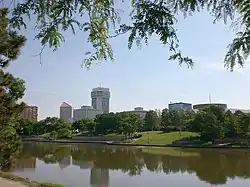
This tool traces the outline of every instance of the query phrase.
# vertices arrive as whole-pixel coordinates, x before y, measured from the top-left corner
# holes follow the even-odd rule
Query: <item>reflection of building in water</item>
[[[28,169],[29,170],[35,171],[36,165],[36,158],[34,157],[27,159],[21,159],[17,160],[17,162],[14,169],[16,171],[23,171]]]
[[[72,157],[71,156],[67,156],[69,157],[66,157],[59,162],[59,165],[62,170],[70,165],[71,165],[72,161]]]
[[[80,167],[80,169],[92,169],[94,165],[92,161],[90,162],[84,162],[78,161],[73,159],[72,162],[72,164]]]
[[[109,170],[107,169],[103,169],[95,168],[95,167],[91,169],[90,182],[91,186],[94,187],[108,187],[109,185]]]

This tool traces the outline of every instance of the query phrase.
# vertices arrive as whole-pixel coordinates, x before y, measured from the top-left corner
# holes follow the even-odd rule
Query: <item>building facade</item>
[[[197,110],[201,110],[208,107],[214,106],[223,108],[225,111],[227,108],[227,104],[221,103],[206,103],[202,104],[197,104],[193,106],[193,109],[197,111]]]
[[[102,113],[109,113],[110,103],[110,93],[109,88],[97,87],[98,88],[93,88],[91,92],[92,105],[93,109],[99,110],[104,112]]]
[[[60,119],[61,119],[68,122],[72,122],[72,106],[65,102],[63,102],[60,107]]]
[[[26,106],[20,116],[22,118],[31,120],[36,121],[37,121],[38,117],[38,107],[36,106]]]
[[[179,102],[177,103],[170,103],[168,106],[170,111],[171,110],[178,110],[191,111],[192,109],[192,104],[188,103]]]
[[[126,111],[132,113],[133,113],[139,116],[143,119],[145,118],[146,114],[148,111],[144,110],[143,107],[135,107],[137,108],[133,108],[135,109],[131,111]]]
[[[74,109],[73,114],[73,121],[75,121],[79,120],[83,118],[90,118],[92,119],[96,117],[96,115],[104,113],[103,112],[103,111],[95,109],[91,106],[83,106],[79,109]]]

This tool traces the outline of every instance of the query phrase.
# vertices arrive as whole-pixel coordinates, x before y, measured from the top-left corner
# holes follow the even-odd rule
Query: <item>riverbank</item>
[[[166,133],[159,131],[154,131],[152,132],[144,132],[140,133],[141,137],[137,139],[133,139],[130,143],[126,142],[112,140],[108,141],[109,140],[97,141],[85,141],[80,138],[79,140],[69,139],[53,139],[55,140],[47,139],[40,139],[34,138],[23,139],[23,141],[40,142],[56,143],[69,144],[88,144],[113,145],[118,146],[151,147],[159,147],[182,148],[250,148],[250,144],[240,144],[236,141],[218,140],[213,141],[204,141],[200,140],[199,134],[191,132],[172,132]]]
[[[3,187],[64,187],[64,186],[59,184],[45,183],[41,183],[36,181],[32,181],[28,179],[26,179],[22,177],[17,176],[10,173],[0,171],[0,186]]]
[[[224,145],[226,144],[220,145],[216,145],[210,144],[212,145],[208,145],[186,144],[183,145],[179,144],[146,144],[128,143],[112,142],[108,142],[84,141],[77,141],[55,140],[23,140],[23,142],[38,142],[51,143],[70,144],[95,144],[111,146],[120,146],[139,147],[149,147],[176,148],[215,148],[220,149],[218,148],[225,149],[233,149],[231,148],[239,149],[243,149],[250,148],[250,146],[246,145],[247,146],[237,145]]]

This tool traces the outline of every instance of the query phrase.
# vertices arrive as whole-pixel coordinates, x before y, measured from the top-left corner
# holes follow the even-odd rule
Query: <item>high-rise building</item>
[[[22,112],[20,116],[21,116],[21,118],[32,120],[37,121],[38,115],[38,107],[36,106],[26,106],[24,110]]]
[[[92,106],[94,109],[103,111],[103,113],[109,113],[109,111],[110,103],[109,105],[110,99],[110,93],[109,88],[97,87],[98,88],[93,88],[91,92]]]
[[[65,102],[63,102],[60,107],[60,119],[62,119],[68,122],[72,122],[72,106]]]

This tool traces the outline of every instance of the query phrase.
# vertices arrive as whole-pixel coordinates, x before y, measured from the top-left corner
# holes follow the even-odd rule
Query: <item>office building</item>
[[[91,118],[91,119],[95,118],[96,115],[104,113],[103,112],[103,111],[95,109],[91,106],[83,106],[79,109],[74,109],[73,114],[73,121],[75,121],[79,120],[83,118]]]
[[[208,107],[214,106],[223,108],[225,111],[227,108],[227,104],[221,103],[206,103],[202,104],[199,104],[193,105],[193,109],[197,111],[197,110],[201,110]]]
[[[126,111],[128,112],[136,114],[142,118],[143,120],[145,118],[146,114],[148,111],[144,110],[143,107],[135,107],[137,108],[133,108],[135,109],[131,111]]]
[[[38,117],[38,107],[36,106],[26,106],[22,112],[20,116],[22,118],[31,120],[36,121],[37,121]]]
[[[92,105],[93,109],[99,110],[104,112],[102,113],[109,113],[110,101],[110,93],[109,88],[97,87],[98,88],[93,88],[91,92]]]
[[[72,122],[72,106],[65,102],[63,102],[60,107],[60,119],[61,119],[68,122]]]
[[[171,103],[167,106],[169,106],[169,110],[178,110],[191,111],[192,109],[192,104],[188,103],[179,102],[177,103]]]

